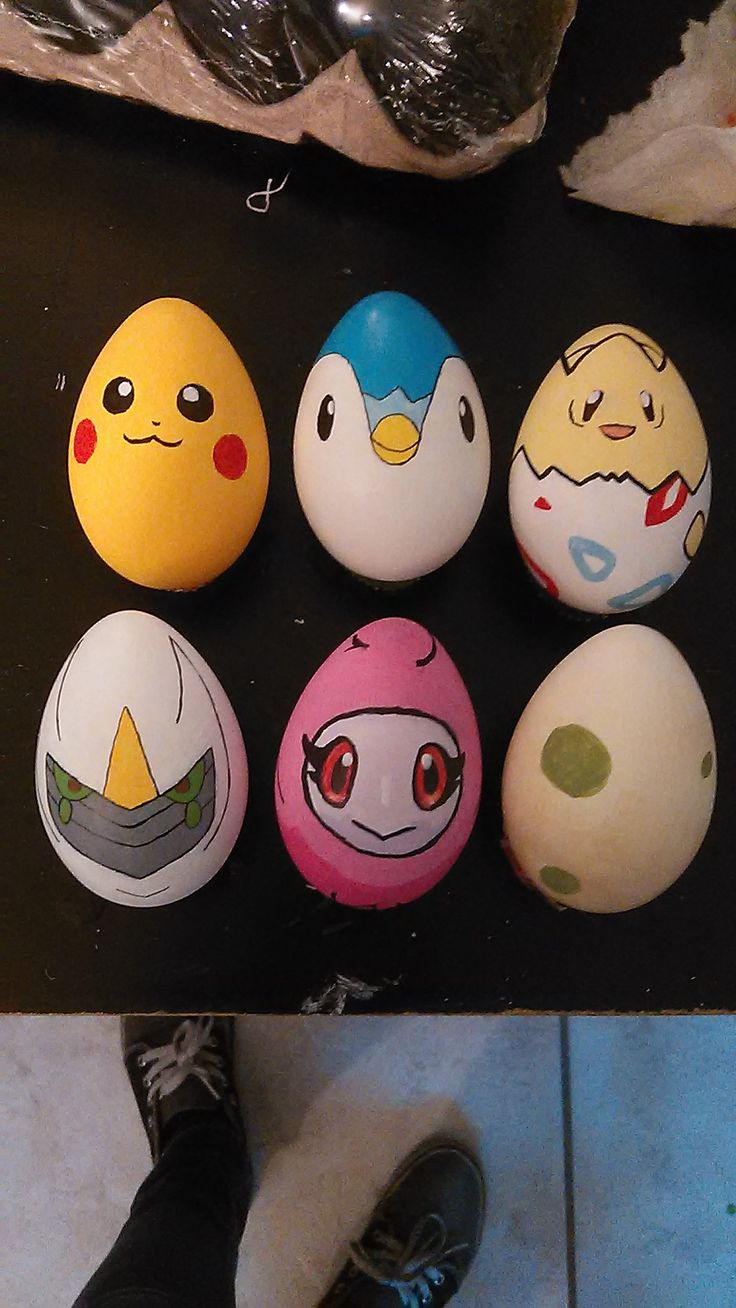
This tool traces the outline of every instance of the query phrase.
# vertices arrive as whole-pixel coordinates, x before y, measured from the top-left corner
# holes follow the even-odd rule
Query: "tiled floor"
[[[459,1133],[476,1143],[488,1175],[490,1214],[484,1245],[457,1308],[732,1308],[736,1305],[736,1127],[732,1109],[736,1018],[574,1019],[565,1032],[556,1019],[345,1018],[241,1020],[239,1072],[260,1183],[241,1252],[237,1308],[311,1308],[339,1263],[347,1240],[358,1233],[379,1188],[400,1157],[424,1135],[436,1131]],[[0,1304],[22,1308],[66,1308],[113,1239],[147,1163],[145,1143],[119,1060],[116,1021],[105,1018],[9,1018],[0,1019],[0,1111],[3,1127]]]

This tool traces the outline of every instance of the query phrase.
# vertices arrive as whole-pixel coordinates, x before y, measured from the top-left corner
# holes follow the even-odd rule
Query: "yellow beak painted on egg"
[[[386,463],[392,465],[403,465],[413,458],[419,449],[421,434],[415,425],[405,415],[391,414],[381,419],[371,435],[371,443],[376,454]]]
[[[124,707],[121,713],[111,751],[103,794],[108,799],[126,809],[132,809],[156,797],[158,792],[149,767],[135,722],[128,708]]]

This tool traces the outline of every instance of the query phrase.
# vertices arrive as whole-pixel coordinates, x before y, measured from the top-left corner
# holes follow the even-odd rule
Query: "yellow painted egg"
[[[522,423],[513,456],[509,484],[509,505],[513,530],[524,561],[537,582],[565,606],[610,616],[641,607],[667,591],[685,570],[701,543],[710,508],[711,472],[707,441],[697,407],[680,373],[659,345],[637,328],[610,323],[586,332],[561,355],[537,390]]]
[[[578,647],[549,674],[522,713],[509,746],[502,780],[502,802],[507,850],[517,875],[554,903],[596,913],[620,912],[645,904],[670,887],[692,862],[708,830],[716,792],[716,750],[711,720],[700,687],[684,658],[669,640],[650,628],[631,624],[610,627]]]
[[[107,342],[88,373],[75,410],[69,446],[68,467],[72,497],[82,528],[98,554],[119,574],[144,586],[171,590],[193,590],[216,578],[242,554],[260,521],[268,487],[269,455],[266,429],[258,398],[246,369],[225,335],[201,309],[182,299],[163,298],[145,304],[128,317]]]

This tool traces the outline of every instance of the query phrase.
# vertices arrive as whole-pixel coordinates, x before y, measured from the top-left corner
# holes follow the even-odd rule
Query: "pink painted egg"
[[[446,651],[426,629],[403,618],[384,618],[351,635],[327,658],[306,686],[288,722],[280,748],[275,779],[275,803],[280,830],[290,856],[307,882],[335,901],[355,907],[387,909],[414,900],[435,886],[455,864],[472,831],[478,810],[482,770],[480,740],[473,706],[462,678]]]

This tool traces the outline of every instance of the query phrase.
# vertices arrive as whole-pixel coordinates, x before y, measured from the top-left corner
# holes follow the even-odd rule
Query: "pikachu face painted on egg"
[[[527,411],[515,447],[509,483],[509,502],[513,529],[525,563],[540,584],[564,604],[584,611],[612,615],[638,608],[666,592],[683,573],[701,542],[710,507],[711,473],[706,436],[695,403],[675,366],[655,342],[635,328],[616,323],[589,331],[566,350],[542,382]]]
[[[123,322],[101,351],[85,382],[74,414],[67,463],[72,497],[82,528],[98,554],[119,574],[148,588],[193,590],[216,578],[237,559],[254,534],[263,509],[269,480],[269,451],[264,419],[250,376],[224,334],[202,310],[182,299],[167,298],[146,303]]]

